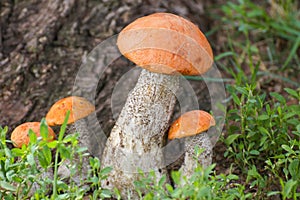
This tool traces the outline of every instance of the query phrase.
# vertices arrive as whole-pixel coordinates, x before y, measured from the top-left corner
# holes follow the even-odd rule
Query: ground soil
[[[214,21],[207,12],[207,7],[217,6],[216,2],[196,0],[192,1],[180,0],[167,1],[159,0],[127,0],[123,1],[109,0],[98,1],[78,0],[55,0],[51,1],[45,0],[29,0],[25,1],[1,0],[0,7],[1,14],[0,25],[0,126],[8,126],[10,132],[19,124],[29,121],[40,121],[45,115],[52,104],[61,98],[71,95],[76,75],[79,69],[81,62],[92,49],[102,41],[115,34],[119,33],[122,28],[137,18],[146,15],[156,12],[170,12],[185,17],[198,25],[203,32],[207,32],[213,28]],[[115,85],[123,74],[133,67],[131,63],[120,59],[107,69],[98,84],[95,100],[98,120],[105,133],[109,133],[115,121],[111,109],[111,95]],[[211,101],[205,97],[208,93],[204,84],[197,81],[190,81],[196,93],[202,109],[209,110]],[[214,156],[220,164],[224,165],[222,145],[217,143],[218,147]],[[217,41],[215,35],[208,38],[213,44]],[[175,117],[179,110],[178,105],[173,116]],[[213,47],[214,51],[218,51],[216,43]]]

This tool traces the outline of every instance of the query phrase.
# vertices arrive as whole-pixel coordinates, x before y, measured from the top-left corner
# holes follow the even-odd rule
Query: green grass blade
[[[288,65],[291,61],[294,56],[295,56],[300,44],[300,34],[297,38],[297,39],[294,44],[289,54],[289,55],[286,60],[283,66],[282,70],[285,70]]]

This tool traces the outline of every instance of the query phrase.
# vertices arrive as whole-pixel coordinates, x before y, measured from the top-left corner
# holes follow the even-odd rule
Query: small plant
[[[41,120],[40,131],[41,138],[37,136],[31,129],[28,134],[30,139],[28,146],[24,145],[20,148],[8,148],[7,144],[12,142],[6,139],[8,127],[4,128],[0,127],[0,192],[0,199],[26,199],[30,198],[39,199],[80,199],[92,192],[89,199],[109,198],[111,194],[110,191],[100,188],[100,181],[106,178],[112,168],[105,168],[100,170],[100,161],[96,158],[90,159],[91,170],[86,178],[79,186],[74,181],[66,182],[59,177],[57,171],[59,165],[66,159],[71,160],[70,166],[71,178],[80,168],[77,162],[72,162],[72,158],[76,155],[80,157],[86,156],[86,148],[78,147],[78,134],[74,133],[65,136],[66,126],[68,119],[69,112],[62,125],[57,139],[50,142],[46,139],[48,136],[48,127],[44,119]],[[89,187],[80,187],[86,183]]]
[[[258,199],[274,198],[274,194],[281,199],[298,199],[300,194],[299,173],[299,153],[300,95],[299,85],[297,77],[299,73],[299,56],[298,52],[300,43],[299,30],[300,31],[298,1],[264,1],[257,3],[247,0],[240,0],[236,2],[229,2],[222,6],[223,14],[221,18],[225,26],[221,30],[227,34],[227,41],[222,48],[225,52],[217,57],[218,64],[232,77],[233,84],[227,85],[227,91],[229,95],[228,101],[231,100],[226,119],[226,136],[220,140],[226,145],[227,149],[223,154],[233,162],[232,167],[239,170],[248,192]],[[272,83],[283,88],[280,92],[274,92],[269,89],[263,90],[267,87],[273,88]]]
[[[250,182],[250,187],[256,186],[262,189],[271,187],[275,180],[281,181],[282,191],[286,191],[284,181],[294,181],[289,184],[291,188],[287,190],[295,195],[285,195],[282,197],[295,197],[300,195],[299,190],[297,194],[297,187],[300,187],[299,178],[299,162],[300,154],[299,147],[300,136],[299,132],[300,116],[300,104],[290,105],[286,105],[286,99],[281,95],[277,93],[270,93],[271,101],[266,101],[266,94],[261,94],[255,90],[255,87],[249,85],[245,87],[235,86],[229,86],[228,90],[232,96],[234,102],[233,107],[228,113],[227,123],[228,131],[228,137],[224,141],[228,148],[224,155],[233,158],[237,165],[247,176],[247,182]],[[295,99],[300,103],[300,92],[289,88],[285,88],[288,94],[290,99]],[[272,178],[260,174],[260,173],[271,173]],[[255,166],[257,166],[265,171],[258,172]]]
[[[247,199],[251,198],[251,194],[245,194],[245,188],[237,182],[239,178],[236,175],[232,174],[227,175],[223,174],[217,175],[214,170],[215,164],[211,165],[204,170],[199,163],[197,157],[204,151],[196,147],[195,149],[196,153],[195,162],[198,163],[197,167],[194,172],[190,178],[184,177],[180,171],[172,171],[171,176],[175,186],[173,186],[167,183],[167,179],[164,175],[160,180],[156,180],[155,173],[151,171],[147,176],[143,172],[139,172],[142,177],[140,180],[135,182],[136,189],[139,194],[140,198],[147,199],[189,199],[205,200],[214,199]]]

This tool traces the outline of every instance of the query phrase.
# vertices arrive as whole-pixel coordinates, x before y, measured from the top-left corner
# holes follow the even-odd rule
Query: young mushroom
[[[90,114],[95,111],[95,109],[94,105],[89,102],[89,101],[82,97],[75,96],[72,96],[61,99],[51,106],[51,107],[46,116],[46,121],[49,126],[53,126],[62,125],[64,121],[66,114],[68,110],[70,111],[70,115],[68,120],[68,124],[71,124],[83,118],[84,118]]]
[[[53,126],[62,125],[64,121],[67,112],[69,109],[70,113],[69,118],[67,124],[71,125],[67,128],[67,133],[73,133],[78,132],[79,134],[78,143],[80,147],[87,147],[90,151],[90,134],[87,123],[86,124],[85,118],[89,115],[95,111],[95,106],[86,99],[82,97],[75,96],[72,96],[61,99],[54,104],[52,106],[48,112],[46,116],[46,120],[49,126]],[[82,159],[81,168],[76,175],[71,178],[79,185],[81,180],[86,175],[89,169],[89,158],[85,156]],[[58,173],[61,178],[69,178],[70,174],[70,171],[67,166],[70,164],[70,160],[66,160],[58,167]],[[80,158],[77,156],[75,156],[73,161],[80,165]]]
[[[211,66],[213,61],[211,48],[206,38],[196,25],[185,19],[176,15],[167,13],[156,13],[136,20],[123,29],[118,36],[117,44],[120,51],[124,56],[139,66],[143,68],[139,78],[135,87],[130,93],[124,106],[112,130],[105,147],[102,158],[102,167],[112,166],[113,169],[108,178],[102,182],[102,187],[111,189],[115,187],[120,191],[122,197],[126,199],[129,193],[133,199],[137,197],[134,191],[134,181],[138,179],[138,169],[148,172],[153,169],[158,180],[166,171],[163,156],[162,148],[164,144],[163,140],[164,134],[167,130],[169,121],[176,101],[175,93],[179,86],[179,75],[197,75],[205,73]]]
[[[194,110],[183,114],[177,119],[173,123],[170,127],[168,134],[168,139],[171,140],[177,138],[185,138],[184,152],[184,162],[180,169],[182,175],[190,178],[198,164],[195,158],[195,147],[203,148],[204,151],[201,153],[197,159],[200,165],[204,168],[208,167],[212,161],[212,146],[209,137],[206,132],[211,126],[215,126],[215,121],[213,117],[208,113],[204,111],[200,110]]]
[[[29,137],[28,133],[30,129],[35,133],[37,137],[40,137],[40,122],[26,122],[16,127],[13,131],[11,135],[11,141],[12,141],[14,146],[18,148],[20,148],[24,145],[26,145],[26,147],[29,143]],[[53,130],[49,127],[48,128],[48,137],[47,141],[51,142],[52,141],[55,139],[55,134]]]
[[[14,146],[18,148],[20,148],[24,145],[28,146],[30,139],[28,134],[30,129],[35,133],[37,137],[40,137],[40,122],[26,122],[16,127],[13,131],[11,135],[11,142],[12,140]],[[40,177],[44,179],[46,178],[53,179],[53,169],[48,167],[46,171],[41,173]],[[29,197],[33,195],[36,190],[40,189],[40,187],[38,183],[34,182],[28,194]],[[56,136],[55,135],[54,131],[49,127],[48,128],[48,136],[47,141],[50,142],[54,140]],[[36,165],[39,170],[43,170],[37,158],[35,158]],[[52,186],[51,185],[47,185],[48,189]]]

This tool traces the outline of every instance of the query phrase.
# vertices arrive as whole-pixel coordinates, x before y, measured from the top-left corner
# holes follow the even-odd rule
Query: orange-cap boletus
[[[69,118],[67,123],[69,125],[66,131],[67,134],[77,132],[79,133],[78,142],[79,147],[86,147],[88,150],[88,152],[91,152],[93,148],[90,143],[92,136],[92,134],[87,121],[84,120],[95,111],[95,106],[90,102],[86,98],[77,96],[70,96],[65,98],[61,99],[54,103],[48,112],[46,116],[46,120],[49,126],[53,126],[62,125],[65,119],[68,109],[70,112]],[[87,156],[80,158],[76,154],[73,158],[73,162],[77,162],[79,165],[83,165],[78,172],[72,177],[78,185],[84,178],[87,174],[90,169],[89,161],[89,157]],[[65,178],[69,178],[70,172],[66,164],[71,162],[67,159],[59,166],[58,171],[58,175]]]
[[[12,141],[14,146],[20,148],[23,146],[21,145],[28,145],[30,140],[29,137],[28,133],[30,129],[39,137],[40,135],[40,122],[26,122],[16,127],[13,131],[11,135],[11,141]],[[48,140],[49,142],[54,140],[55,138],[55,134],[53,130],[49,127],[48,128]]]
[[[75,96],[72,96],[61,99],[54,104],[52,106],[48,112],[46,116],[46,120],[49,126],[52,126],[61,125],[64,121],[67,111],[70,110],[70,115],[68,120],[68,124],[74,123],[74,122],[87,116],[93,112],[95,111],[95,106],[86,99],[82,97]]]
[[[209,136],[208,136],[206,131],[212,126],[217,125],[212,115],[204,111],[200,110],[194,110],[185,113],[175,120],[170,127],[168,134],[168,139],[173,140],[171,139],[179,138],[177,139],[183,138],[185,139],[184,148],[184,162],[181,167],[182,175],[189,177],[193,174],[195,169],[197,166],[197,160],[202,167],[207,167],[211,164],[212,160],[212,147]],[[197,146],[204,150],[195,161],[196,154],[195,156],[195,147]]]
[[[204,111],[200,110],[193,110],[182,115],[176,120],[174,121],[169,130],[168,137],[168,139],[180,138],[197,135],[204,131],[208,130],[211,126],[215,126],[215,121],[213,117],[208,113]]]
[[[117,40],[117,45],[121,53],[132,62],[143,69],[135,86],[131,91],[123,108],[115,124],[107,141],[102,157],[102,167],[114,166],[113,170],[105,181],[102,181],[102,186],[109,189],[118,188],[123,198],[127,198],[128,194],[134,199],[138,198],[138,194],[135,192],[133,183],[139,178],[139,169],[145,171],[154,170],[158,181],[166,172],[165,164],[164,162],[162,148],[164,144],[164,134],[168,128],[168,124],[172,114],[176,100],[175,94],[179,86],[179,75],[199,75],[205,73],[212,66],[213,60],[213,56],[211,48],[206,38],[196,25],[189,21],[179,16],[168,13],[155,13],[135,20],[121,31]]]
[[[137,19],[122,30],[118,37],[117,44],[122,54],[127,58],[139,66],[152,72],[168,74],[179,73],[183,75],[199,75],[204,73],[211,67],[213,60],[213,54],[209,43],[204,35],[195,24],[179,16],[169,13],[157,13]]]

